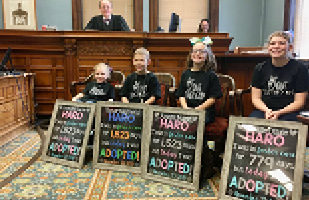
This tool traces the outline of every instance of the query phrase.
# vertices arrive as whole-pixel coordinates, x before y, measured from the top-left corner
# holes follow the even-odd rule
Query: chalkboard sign
[[[308,127],[300,123],[274,120],[258,119],[239,117],[235,117],[231,116],[229,120],[229,126],[223,167],[221,177],[219,199],[225,200],[229,199],[268,200],[284,199],[285,200],[297,200],[301,199],[302,191],[302,181],[304,170],[304,160],[306,144],[306,138]]]
[[[66,165],[71,167],[82,168],[85,156],[85,150],[87,145],[95,110],[95,104],[91,104],[81,103],[69,101],[57,100],[55,104],[47,135],[45,141],[42,157],[42,160],[52,162],[58,164]]]
[[[195,190],[199,190],[199,178],[201,163],[201,156],[203,140],[203,133],[205,125],[205,111],[193,110],[193,109],[171,108],[155,106],[151,106],[149,109],[149,116],[147,129],[143,143],[142,178],[149,179],[156,181],[189,189]]]
[[[141,159],[141,146],[142,136],[145,131],[145,124],[147,121],[147,109],[148,105],[144,104],[134,103],[126,104],[128,103],[106,102],[98,102],[97,105],[96,128],[95,135],[94,158],[94,168],[109,169],[117,171],[125,171],[137,173],[141,173],[141,167],[140,163]]]

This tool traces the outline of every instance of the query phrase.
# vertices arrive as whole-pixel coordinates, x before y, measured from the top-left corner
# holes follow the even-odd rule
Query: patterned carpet
[[[77,199],[94,200],[117,200],[124,199],[131,200],[135,199],[154,200],[186,200],[190,199],[199,200],[208,200],[217,199],[220,178],[218,176],[203,182],[203,188],[198,192],[190,191],[142,179],[138,174],[116,172],[112,171],[93,169],[91,161],[88,161],[84,168],[80,170],[44,162],[39,159],[16,178],[0,189],[0,199],[8,200],[23,199],[61,200],[66,199],[79,200]],[[0,182],[8,177],[31,159],[36,153],[40,147],[40,138],[36,131],[29,131],[4,146],[0,147]],[[309,199],[309,184],[304,184],[303,189],[303,199]],[[306,152],[307,157],[305,165],[305,169],[309,169],[309,147]]]
[[[219,175],[209,180],[203,181],[203,188],[198,192],[191,191],[142,179],[139,174],[126,173],[103,170],[93,169],[91,160],[87,162],[83,169],[76,169],[44,162],[40,158],[16,178],[0,189],[0,199],[10,200],[21,199],[33,199],[56,200],[69,199],[76,200],[81,199],[92,200],[96,199],[101,200],[116,200],[125,199],[130,200],[137,199],[154,200],[165,199],[169,200],[204,199],[211,200],[216,198],[219,186]],[[36,131],[29,131],[0,148],[0,182],[11,175],[32,158],[36,153],[40,147],[40,138]]]

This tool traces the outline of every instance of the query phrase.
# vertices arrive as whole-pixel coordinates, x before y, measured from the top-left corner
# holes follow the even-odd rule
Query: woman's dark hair
[[[202,30],[201,26],[204,21],[208,22],[209,26],[209,30],[210,28],[210,23],[209,19],[202,19],[200,23],[199,24],[198,33],[202,33],[203,32],[203,28]]]
[[[206,45],[206,47],[207,57],[204,63],[202,69],[201,67],[200,71],[204,71],[207,72],[209,70],[217,71],[217,65],[215,57],[211,50],[210,46]],[[188,57],[187,55],[187,60],[186,64],[188,69],[192,68],[193,66],[193,61],[191,57],[192,51],[192,49],[189,53]],[[198,42],[194,44],[201,43],[202,42]]]

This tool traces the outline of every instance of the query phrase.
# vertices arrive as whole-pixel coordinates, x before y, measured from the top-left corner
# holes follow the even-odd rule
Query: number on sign
[[[250,161],[250,165],[254,165],[252,164],[256,161],[255,160],[259,159],[258,162],[258,167],[260,167],[260,166],[264,161],[264,164],[269,166],[271,170],[272,168],[273,170],[274,161],[274,157],[265,157],[261,155],[256,155],[250,154],[250,157],[253,159]]]

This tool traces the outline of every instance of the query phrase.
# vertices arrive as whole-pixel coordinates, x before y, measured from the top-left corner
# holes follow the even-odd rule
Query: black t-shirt
[[[300,93],[305,92],[309,90],[309,77],[308,68],[299,62],[293,59],[291,59],[285,66],[281,67],[276,67],[272,64],[271,59],[257,65],[254,70],[252,80],[252,86],[262,90],[262,100],[266,105],[269,109],[276,110],[282,109],[294,101],[294,93]]]
[[[102,101],[107,101],[110,99],[115,99],[115,91],[113,86],[109,83],[97,83],[96,81],[92,81],[88,83],[83,91],[84,97],[80,99],[83,101],[95,101],[93,102]]]
[[[120,92],[120,96],[128,98],[129,102],[137,103],[141,103],[142,98],[144,103],[145,102],[152,96],[156,97],[156,99],[161,97],[161,88],[156,76],[152,73],[148,72],[147,74],[143,75],[139,75],[135,72],[134,72],[127,77],[123,86]]]
[[[203,71],[191,71],[191,69],[187,69],[187,70],[183,72],[179,86],[177,89],[176,96],[177,98],[181,97],[185,97],[188,107],[194,108],[204,103],[207,99],[212,98],[221,98],[223,95],[221,90],[221,86],[218,78],[214,71],[208,70],[207,72]],[[206,113],[209,117],[212,122],[215,117],[215,105],[208,108]]]

